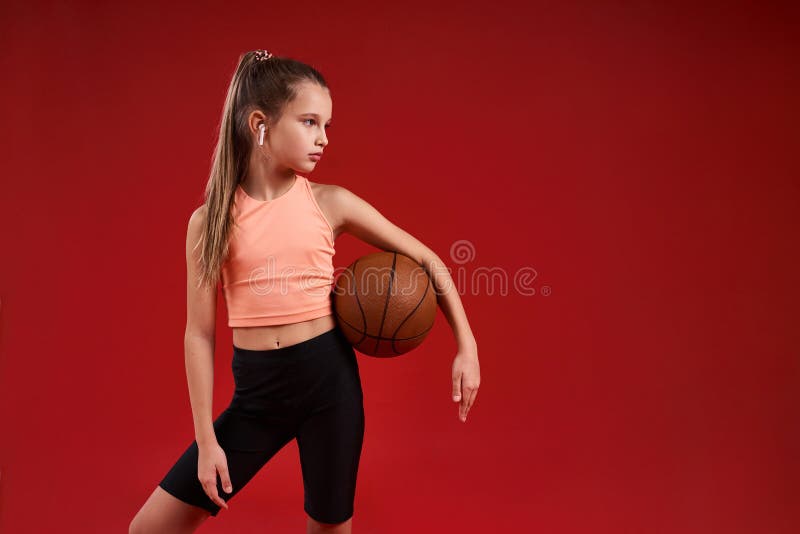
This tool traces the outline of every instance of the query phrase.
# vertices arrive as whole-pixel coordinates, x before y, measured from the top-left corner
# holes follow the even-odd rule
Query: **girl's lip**
[[[321,159],[321,155],[317,154],[309,154],[310,158],[315,159],[313,160],[317,161]]]

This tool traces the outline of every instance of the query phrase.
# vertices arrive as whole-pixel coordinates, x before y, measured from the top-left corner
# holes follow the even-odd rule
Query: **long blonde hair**
[[[201,266],[198,284],[214,288],[219,280],[222,266],[228,255],[228,239],[234,223],[232,211],[236,187],[241,183],[247,170],[252,144],[248,123],[248,117],[252,111],[259,110],[267,117],[268,124],[276,124],[280,119],[285,108],[297,95],[296,87],[303,82],[311,81],[327,89],[327,83],[319,72],[309,65],[291,58],[272,55],[267,59],[258,59],[259,50],[243,53],[228,88],[220,123],[218,140],[214,152],[212,165],[204,196],[206,215],[201,237],[196,246],[202,247],[200,256]]]

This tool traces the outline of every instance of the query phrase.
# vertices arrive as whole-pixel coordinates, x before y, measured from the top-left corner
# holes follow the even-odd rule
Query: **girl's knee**
[[[326,523],[317,521],[307,514],[308,520],[308,525],[307,534],[325,533],[330,534],[350,534],[352,529],[352,516],[344,521],[336,523]]]

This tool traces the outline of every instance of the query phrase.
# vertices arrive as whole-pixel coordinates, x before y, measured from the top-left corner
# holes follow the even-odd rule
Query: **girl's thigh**
[[[226,502],[236,496],[266,463],[285,445],[294,438],[296,429],[293,425],[272,423],[262,417],[242,413],[229,407],[213,422],[217,441],[224,452],[233,490],[230,494],[223,491],[221,477],[217,474],[217,494]],[[185,450],[158,485],[164,490],[185,503],[198,507],[216,516],[221,508],[206,494],[198,477],[199,448],[195,439]]]
[[[208,510],[186,503],[164,491],[161,487],[157,486],[133,519],[129,527],[129,534],[168,532],[177,534],[196,530],[210,515]]]
[[[346,393],[334,404],[313,413],[300,424],[297,435],[297,440],[304,487],[304,509],[311,518],[321,523],[340,523],[353,516],[357,475],[362,449],[365,425],[363,401],[359,391]]]

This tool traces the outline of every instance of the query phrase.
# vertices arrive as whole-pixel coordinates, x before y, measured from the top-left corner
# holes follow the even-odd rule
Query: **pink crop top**
[[[318,318],[332,313],[331,291],[334,278],[332,259],[335,253],[332,228],[316,202],[308,180],[297,174],[296,179],[288,191],[272,200],[260,201],[247,195],[240,185],[236,187],[233,211],[234,223],[229,240],[229,254],[221,268],[222,288],[228,311],[228,327],[239,327],[287,324]]]

